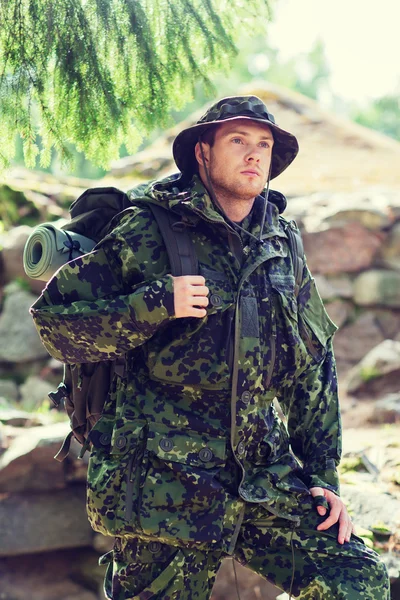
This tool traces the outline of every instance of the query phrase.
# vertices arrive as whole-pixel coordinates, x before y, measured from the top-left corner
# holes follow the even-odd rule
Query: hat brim
[[[221,124],[228,121],[241,120],[249,120],[261,123],[270,127],[274,138],[274,144],[272,154],[270,179],[274,179],[284,171],[293,161],[297,155],[299,150],[298,142],[295,136],[267,120],[238,115],[236,116],[209,122],[196,124],[180,132],[175,139],[173,145],[173,156],[177,166],[183,174],[189,174],[197,171],[197,161],[195,157],[195,146],[201,134],[211,127]]]

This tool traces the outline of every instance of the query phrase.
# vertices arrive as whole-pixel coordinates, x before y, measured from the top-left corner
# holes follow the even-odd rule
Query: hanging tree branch
[[[190,100],[196,83],[211,87],[209,76],[211,72],[228,65],[228,61],[236,52],[235,42],[240,36],[265,29],[272,0],[0,0],[0,134],[2,141],[0,168],[6,167],[14,155],[15,137],[18,132],[23,139],[26,166],[33,166],[39,152],[42,166],[48,166],[53,146],[66,161],[69,157],[68,145],[72,143],[98,166],[106,166],[116,157],[123,142],[133,153],[144,134],[165,123],[170,109],[180,107]],[[38,133],[41,137],[43,147],[40,151],[35,142]]]

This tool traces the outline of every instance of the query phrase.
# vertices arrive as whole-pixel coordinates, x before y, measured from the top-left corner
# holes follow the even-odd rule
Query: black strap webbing
[[[192,275],[197,275],[199,270],[197,256],[186,225],[180,220],[178,215],[175,215],[170,211],[154,204],[148,204],[157,222],[166,247],[171,267],[171,273],[173,276]]]
[[[304,248],[301,236],[294,222],[289,222],[286,228],[286,232],[288,235],[289,246],[292,257],[293,265],[294,269],[295,285],[295,295],[297,296],[299,292],[302,280],[303,275],[304,263]]]

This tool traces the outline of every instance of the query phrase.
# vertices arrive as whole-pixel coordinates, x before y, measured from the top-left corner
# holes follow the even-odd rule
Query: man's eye
[[[264,148],[269,148],[269,144],[266,140],[265,142],[260,142],[260,146]]]
[[[243,143],[242,142],[241,138],[234,138],[232,139],[233,143],[239,144]]]

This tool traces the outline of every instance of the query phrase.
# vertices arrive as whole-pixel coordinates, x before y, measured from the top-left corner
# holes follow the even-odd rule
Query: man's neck
[[[230,220],[239,223],[248,216],[252,209],[255,199],[253,198],[250,200],[239,200],[235,198],[227,198],[222,196],[218,193],[217,199],[224,212]]]
[[[239,198],[223,192],[225,190],[217,189],[213,189],[218,203],[227,217],[232,221],[239,223],[245,219],[251,211],[253,207],[255,199],[254,197],[249,199],[245,198]]]

